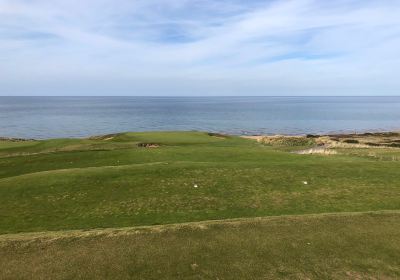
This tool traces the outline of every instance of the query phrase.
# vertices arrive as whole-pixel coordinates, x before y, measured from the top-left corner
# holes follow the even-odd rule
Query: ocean
[[[238,135],[273,134],[319,134],[332,133],[400,130],[400,96],[396,97],[0,97],[0,136],[39,139],[66,137],[79,137],[129,131],[183,131],[194,130],[225,133]]]

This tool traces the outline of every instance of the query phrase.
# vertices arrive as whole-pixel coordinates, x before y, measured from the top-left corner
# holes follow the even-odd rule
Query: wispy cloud
[[[400,69],[400,16],[400,4],[397,0],[364,1],[358,0],[348,1],[289,0],[285,1],[193,0],[88,0],[84,1],[72,0],[0,0],[0,95],[17,94],[134,94],[138,95],[225,94],[261,95],[299,94],[400,94],[400,82],[397,76]]]

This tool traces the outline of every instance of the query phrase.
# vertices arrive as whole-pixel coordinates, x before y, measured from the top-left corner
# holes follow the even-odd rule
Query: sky
[[[0,95],[82,95],[191,96],[319,95],[400,95],[400,0],[265,0],[25,0],[0,0]]]

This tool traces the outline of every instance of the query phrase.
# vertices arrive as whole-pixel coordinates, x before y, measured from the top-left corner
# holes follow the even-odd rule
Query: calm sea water
[[[294,134],[373,131],[378,130],[400,130],[400,97],[0,97],[0,136],[34,138],[78,137],[126,131],[175,130],[197,130],[241,134]]]

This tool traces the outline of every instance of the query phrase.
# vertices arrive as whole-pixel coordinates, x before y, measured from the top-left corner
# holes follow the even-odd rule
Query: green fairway
[[[200,132],[153,132],[149,133],[126,133],[88,139],[61,139],[12,143],[3,141],[0,147],[0,233],[9,233],[52,230],[84,229],[161,224],[231,218],[277,215],[345,212],[400,209],[400,161],[382,159],[349,152],[330,156],[293,154],[280,147],[265,146],[254,141],[231,136],[214,135]],[[305,148],[291,146],[290,150]]]

